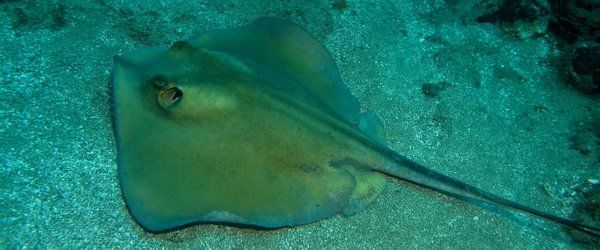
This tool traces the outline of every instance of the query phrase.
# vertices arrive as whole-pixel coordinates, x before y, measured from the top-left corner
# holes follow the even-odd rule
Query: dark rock
[[[574,59],[572,63],[574,69],[576,73],[581,74],[592,74],[597,73],[600,69],[600,46],[596,46],[591,48],[585,47],[581,47],[576,50]]]
[[[600,93],[600,46],[593,47],[580,47],[575,50],[572,62],[567,68],[567,72],[569,79],[569,83],[582,93],[591,95]]]
[[[558,19],[553,20],[549,21],[548,26],[548,30],[549,30],[556,35],[563,38],[567,43],[574,43],[578,38],[581,34],[581,32],[576,27],[576,26],[569,22],[564,20]]]
[[[532,22],[536,20],[541,16],[546,15],[547,11],[541,4],[534,0],[504,0],[500,6],[495,6],[491,8],[498,8],[494,11],[491,11],[487,14],[480,16],[476,19],[478,22],[483,23],[487,22],[492,23],[499,22],[512,24],[519,20],[528,22]]]
[[[549,30],[558,36],[563,38],[568,43],[573,43],[579,40],[592,41],[600,42],[600,14],[600,1],[596,0],[549,0],[550,9],[552,10],[552,20],[549,21],[548,26]]]

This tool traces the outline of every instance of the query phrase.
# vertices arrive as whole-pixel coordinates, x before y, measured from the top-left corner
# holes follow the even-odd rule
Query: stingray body
[[[221,222],[272,228],[310,223],[339,213],[352,214],[364,208],[380,194],[389,175],[459,197],[487,202],[513,208],[577,228],[581,225],[519,205],[431,171],[408,160],[387,148],[380,134],[381,126],[374,114],[360,114],[358,103],[341,80],[336,67],[327,51],[302,28],[282,20],[273,18],[261,18],[254,23],[236,28],[208,32],[188,41],[177,42],[171,48],[145,48],[116,58],[113,73],[114,119],[118,151],[119,179],[123,196],[132,215],[143,227],[151,231],[163,231],[198,222]]]

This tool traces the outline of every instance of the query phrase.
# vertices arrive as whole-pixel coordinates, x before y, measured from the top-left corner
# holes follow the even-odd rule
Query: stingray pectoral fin
[[[299,26],[279,18],[264,17],[250,24],[235,28],[206,32],[189,41],[191,45],[229,54],[244,62],[258,74],[270,80],[260,83],[262,88],[267,88],[294,96],[294,99],[330,112],[330,114],[350,123],[357,124],[360,118],[358,102],[341,79],[334,61],[326,49],[305,30]]]
[[[600,237],[600,228],[579,223],[573,220],[561,217],[544,212],[515,202],[477,188],[444,175],[422,166],[388,149],[379,149],[388,155],[392,162],[386,165],[381,166],[376,170],[398,178],[457,198],[486,203],[532,215],[558,224],[563,226],[581,231],[595,237]]]

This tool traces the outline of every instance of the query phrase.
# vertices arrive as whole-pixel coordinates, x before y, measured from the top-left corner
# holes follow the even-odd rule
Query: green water
[[[138,226],[129,215],[121,196],[116,175],[115,146],[111,123],[110,74],[113,56],[146,46],[165,46],[207,30],[242,25],[262,16],[277,16],[304,26],[330,51],[344,80],[366,111],[374,112],[381,118],[390,147],[415,161],[480,188],[545,211],[567,217],[571,215],[584,187],[600,179],[600,149],[597,136],[600,106],[596,98],[583,95],[569,87],[560,66],[564,60],[559,41],[550,35],[539,36],[537,23],[507,27],[473,21],[486,10],[477,1],[344,1],[208,1],[82,1],[0,1],[0,218],[0,248],[92,248],[295,248],[460,248],[568,249],[581,247],[561,227],[519,214],[470,204],[399,182],[394,181],[370,207],[351,217],[338,216],[312,224],[275,230],[260,230],[219,225],[198,225],[165,234],[150,234]]]

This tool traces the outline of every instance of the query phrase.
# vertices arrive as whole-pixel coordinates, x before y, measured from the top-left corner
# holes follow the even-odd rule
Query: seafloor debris
[[[436,83],[426,83],[422,85],[422,93],[426,96],[432,98],[437,98],[439,97],[441,92],[451,86],[451,84],[447,82],[440,82]]]
[[[69,22],[67,9],[65,5],[61,3],[47,3],[42,2],[38,3],[17,3],[3,6],[2,10],[8,13],[11,18],[11,29],[49,29],[58,30],[68,25]]]
[[[600,93],[600,46],[595,46],[600,40],[600,5],[600,1],[594,0],[551,0],[544,2],[537,0],[519,0],[515,1],[505,0],[497,5],[490,5],[487,14],[479,16],[476,20],[481,23],[496,23],[504,27],[506,31],[516,34],[520,37],[526,37],[529,31],[533,29],[532,37],[537,37],[545,34],[547,30],[566,43],[563,49],[567,55],[564,60],[568,61],[563,69],[570,85],[582,93],[592,95]],[[582,46],[583,42],[588,44]]]
[[[596,179],[589,179],[575,187],[573,191],[569,191],[568,195],[573,197],[575,201],[574,209],[571,215],[571,217],[584,223],[592,225],[600,221],[600,180]],[[569,232],[575,242],[587,243],[592,240],[596,244],[600,243],[597,239],[592,239],[583,235],[582,235],[574,230],[570,230]]]
[[[594,0],[549,0],[550,7],[552,11],[552,18],[548,25],[548,29],[555,34],[563,39],[568,43],[585,40],[590,41],[600,42],[600,14],[600,1]]]
[[[596,46],[594,47],[580,47],[575,50],[571,64],[567,66],[566,70],[568,75],[569,83],[578,90],[586,94],[595,94],[600,93],[600,46]]]

